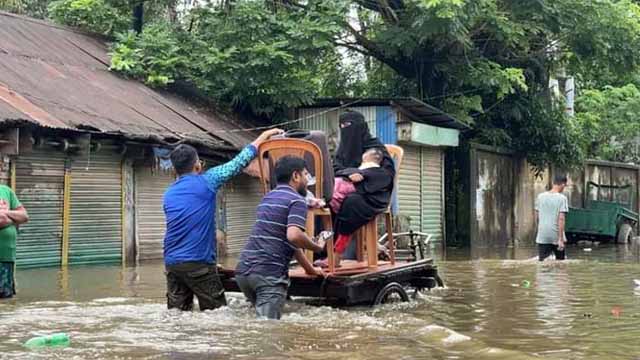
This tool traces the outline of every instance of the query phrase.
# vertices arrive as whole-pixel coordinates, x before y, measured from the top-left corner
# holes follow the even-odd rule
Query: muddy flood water
[[[283,321],[255,320],[253,312],[238,294],[228,294],[229,306],[212,312],[179,313],[165,309],[163,266],[157,263],[127,268],[116,266],[75,267],[64,271],[56,269],[18,270],[17,277],[19,295],[13,300],[0,302],[0,359],[11,359],[372,359],[640,359],[640,288],[636,288],[633,279],[640,279],[640,259],[637,247],[599,246],[588,252],[579,247],[569,248],[569,260],[563,263],[550,262],[542,264],[530,260],[535,249],[505,250],[498,255],[494,249],[471,254],[451,251],[434,256],[447,287],[422,294],[412,302],[369,308],[338,309],[306,305],[297,301],[287,304]],[[34,351],[26,350],[22,345],[29,337],[65,331],[71,336],[71,347]]]

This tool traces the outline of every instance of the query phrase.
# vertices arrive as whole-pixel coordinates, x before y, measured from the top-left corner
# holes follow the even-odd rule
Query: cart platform
[[[334,273],[328,274],[324,277],[306,274],[302,268],[298,267],[291,268],[289,272],[290,281],[289,296],[295,296],[317,298],[347,306],[364,304],[375,305],[387,302],[394,297],[398,297],[403,301],[408,301],[407,288],[422,289],[429,289],[444,285],[431,258],[419,261],[390,263],[381,260],[376,268],[369,268],[366,261],[361,262],[344,260]],[[235,281],[233,269],[221,268],[220,277],[226,291],[235,292],[240,291]]]

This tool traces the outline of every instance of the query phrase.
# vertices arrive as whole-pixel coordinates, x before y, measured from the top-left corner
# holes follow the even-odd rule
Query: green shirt
[[[0,229],[0,262],[15,262],[16,256],[16,248],[17,230],[15,225],[11,225]],[[21,206],[21,205],[14,192],[7,185],[0,185],[0,201],[6,201],[10,210],[14,210]]]

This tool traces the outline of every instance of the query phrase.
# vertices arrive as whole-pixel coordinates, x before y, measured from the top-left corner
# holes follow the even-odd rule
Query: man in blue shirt
[[[307,249],[317,252],[322,251],[325,243],[314,243],[305,233],[307,206],[305,200],[308,174],[304,159],[291,156],[284,156],[276,163],[275,170],[277,187],[266,195],[257,208],[257,219],[247,243],[241,254],[235,273],[236,282],[249,301],[254,305],[258,316],[279,320],[286,297],[289,283],[288,273],[290,260],[294,257],[307,273],[313,275],[322,275],[322,270],[314,268],[304,255],[301,249]]]
[[[216,193],[223,184],[239,173],[255,158],[259,144],[273,135],[281,133],[279,128],[263,132],[252,144],[246,147],[231,161],[211,169],[202,174],[202,166],[195,148],[188,145],[180,145],[171,152],[170,159],[179,178],[165,191],[163,205],[166,221],[166,232],[164,242],[164,254],[167,282],[167,303],[169,309],[174,308],[187,311],[193,309],[193,295],[197,296],[200,310],[214,309],[226,305],[224,290],[217,273],[216,263],[215,215]]]

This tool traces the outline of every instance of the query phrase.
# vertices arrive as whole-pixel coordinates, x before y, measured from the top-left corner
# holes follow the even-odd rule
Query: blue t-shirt
[[[307,207],[305,200],[301,195],[288,185],[279,185],[265,196],[257,208],[256,222],[249,238],[242,252],[235,272],[240,275],[258,274],[264,276],[270,276],[280,278],[288,278],[288,267],[296,248],[287,238],[287,227],[292,226],[300,227],[304,232],[306,223]]]
[[[211,264],[216,262],[215,218],[216,192],[223,184],[242,171],[258,153],[254,145],[248,145],[234,159],[222,165],[213,168],[201,175],[197,174],[188,174],[182,176],[167,189],[164,195],[163,204],[166,222],[166,232],[164,242],[164,259],[166,265],[173,265],[188,262],[201,262]]]

